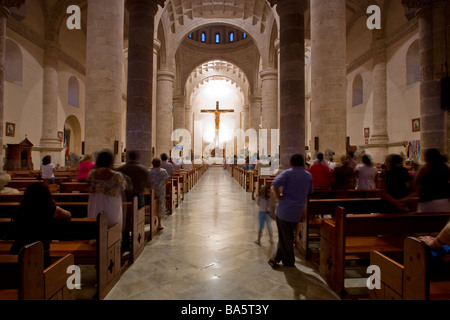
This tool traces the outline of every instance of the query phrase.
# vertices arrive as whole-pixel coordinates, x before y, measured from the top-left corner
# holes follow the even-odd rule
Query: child
[[[50,185],[51,184],[55,184],[55,174],[54,176],[55,170],[55,166],[52,162],[51,156],[47,155],[42,159],[41,172],[42,179],[48,179]]]
[[[260,188],[258,197],[257,202],[259,206],[259,212],[258,216],[259,220],[259,226],[258,239],[254,242],[260,246],[260,242],[264,225],[266,223],[269,234],[270,239],[270,243],[274,243],[272,229],[270,221],[269,210],[269,199],[270,193],[269,195],[270,188],[268,185],[264,185]]]

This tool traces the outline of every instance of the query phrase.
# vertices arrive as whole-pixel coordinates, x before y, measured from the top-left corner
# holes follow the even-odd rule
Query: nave
[[[264,230],[260,247],[254,243],[257,237],[257,204],[223,168],[214,166],[209,168],[192,190],[185,195],[185,199],[172,215],[166,217],[163,222],[164,229],[149,243],[137,260],[121,277],[119,281],[107,296],[105,300],[261,300],[338,299],[334,292],[330,289],[308,262],[297,256],[295,268],[281,267],[273,270],[267,262],[276,248],[276,224],[272,221],[275,243],[270,245],[267,230]]]

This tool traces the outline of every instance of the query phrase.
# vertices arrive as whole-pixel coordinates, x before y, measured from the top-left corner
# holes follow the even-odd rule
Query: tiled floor
[[[165,229],[149,242],[140,257],[122,276],[120,280],[106,298],[110,300],[126,300],[130,299],[147,300],[258,300],[337,299],[336,295],[331,291],[309,263],[297,258],[296,268],[279,267],[276,271],[268,265],[267,261],[274,251],[276,244],[270,244],[265,229],[260,247],[254,243],[257,237],[257,205],[251,198],[226,171],[219,167],[211,167],[192,190],[186,195],[182,204],[171,216],[167,216],[163,222]],[[276,225],[272,222],[276,240]]]

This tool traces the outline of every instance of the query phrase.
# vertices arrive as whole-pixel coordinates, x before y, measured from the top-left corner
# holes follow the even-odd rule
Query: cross
[[[235,111],[231,109],[229,109],[219,110],[219,101],[217,101],[216,104],[216,109],[209,110],[205,109],[201,110],[202,113],[213,113],[215,116],[215,123],[216,131],[220,130],[219,129],[220,123],[220,115],[223,113],[232,113]]]

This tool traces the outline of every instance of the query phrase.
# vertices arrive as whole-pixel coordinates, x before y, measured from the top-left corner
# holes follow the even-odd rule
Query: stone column
[[[373,32],[372,50],[373,56],[373,111],[372,134],[370,140],[370,144],[371,144],[369,153],[371,154],[374,162],[383,163],[388,152],[387,145],[389,141],[387,130],[387,83],[386,60],[386,48],[384,36],[381,31],[377,30]]]
[[[183,96],[175,96],[173,99],[173,130],[180,129],[186,129],[186,125],[185,102],[185,97]]]
[[[122,82],[123,76],[122,72],[123,60],[123,36],[124,4],[123,0],[90,0],[88,3],[86,65],[86,134],[85,143],[86,153],[92,153],[107,148],[114,151],[115,141],[121,142],[122,112]],[[116,165],[120,164],[120,156],[116,155]],[[132,60],[133,56],[128,59]]]
[[[304,19],[304,13],[307,7],[307,0],[278,0],[276,1],[269,1],[273,4],[277,3],[277,11],[280,17],[280,82],[280,164],[285,168],[289,167],[290,157],[294,154],[305,154],[305,47],[304,40],[305,36]]]
[[[311,51],[312,104],[311,140],[318,136],[319,144],[319,152],[323,152],[327,149],[334,151],[337,159],[346,154],[347,150],[346,145],[347,130],[346,119],[347,110],[346,101],[346,86],[347,82],[346,57],[346,0],[311,0],[311,38],[312,42]]]
[[[127,0],[126,5],[129,12],[129,45],[127,97],[127,121],[126,129],[127,149],[138,151],[141,157],[140,162],[144,165],[150,167],[152,158],[152,144],[153,114],[152,110],[153,92],[154,58],[154,18],[158,10],[157,1],[133,0]]]
[[[264,70],[260,73],[261,78],[262,90],[262,129],[267,129],[267,155],[275,156],[272,154],[271,141],[271,129],[278,129],[278,70],[274,69],[268,69]]]
[[[157,92],[156,115],[157,119],[156,126],[157,137],[156,142],[156,157],[163,153],[169,154],[173,147],[173,143],[171,142],[172,126],[172,116],[173,94],[173,82],[175,77],[174,73],[168,70],[159,70],[157,77]]]
[[[446,148],[445,134],[444,127],[444,117],[445,113],[441,108],[441,92],[440,79],[436,78],[435,75],[439,59],[439,52],[445,40],[437,34],[438,30],[436,22],[440,15],[437,4],[432,5],[426,5],[418,10],[417,14],[419,21],[419,39],[421,67],[420,102],[420,111],[421,127],[420,136],[421,150],[425,150],[431,148],[437,148],[443,152]],[[443,6],[439,6],[445,15]]]
[[[62,143],[58,139],[58,131],[61,131],[65,128],[58,128],[58,111],[59,89],[59,66],[58,66],[60,47],[57,43],[47,40],[45,51],[43,81],[43,94],[42,133],[40,142],[41,152],[41,158],[47,155],[52,156],[52,163],[64,165],[64,159],[61,159]]]
[[[13,1],[9,0],[0,0],[0,166],[0,172],[2,169],[4,164],[3,162],[4,154],[3,156],[4,151],[3,147],[4,129],[4,75],[5,62],[6,40],[7,19],[10,17],[10,13],[9,8],[14,7],[20,8],[20,7],[26,0],[17,0]]]
[[[249,128],[249,109],[250,109],[248,104],[246,104],[243,109],[242,113],[241,114],[241,128],[244,132],[248,130]]]
[[[158,39],[154,39],[153,58],[153,81],[152,108],[152,158],[156,156],[156,139],[157,135],[156,128],[156,98],[157,80],[158,58],[158,52],[161,47],[161,43]]]
[[[249,98],[249,128],[250,128],[255,130],[258,135],[261,123],[261,103],[262,101],[261,96],[253,95],[252,94]]]
[[[191,147],[193,151],[194,141],[194,129],[193,124],[194,126],[193,113],[192,106],[188,105],[186,105],[185,110],[185,128],[190,132],[191,136]]]

